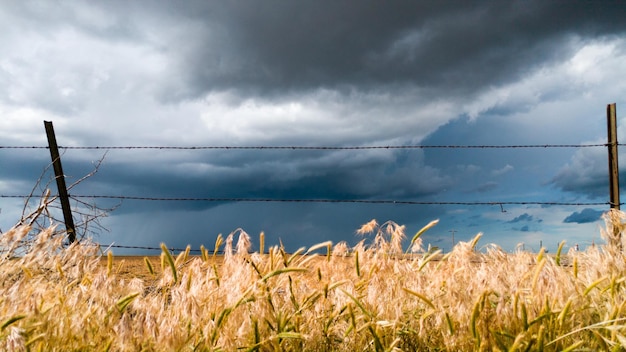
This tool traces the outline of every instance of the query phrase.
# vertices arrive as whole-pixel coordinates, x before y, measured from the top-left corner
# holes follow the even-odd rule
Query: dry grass
[[[112,255],[102,258],[94,246],[78,245],[63,249],[60,238],[52,237],[52,229],[43,230],[24,256],[12,258],[10,250],[0,261],[0,349],[8,351],[30,350],[53,351],[93,350],[98,351],[236,351],[325,351],[390,350],[423,351],[524,350],[535,351],[590,350],[623,350],[626,345],[626,258],[620,249],[623,213],[607,212],[606,246],[567,254],[569,266],[563,266],[564,252],[553,256],[525,252],[507,253],[494,246],[488,246],[482,251],[475,251],[479,236],[469,243],[459,243],[453,251],[435,261],[436,254],[409,255],[402,252],[403,227],[391,222],[380,225],[374,222],[366,224],[360,231],[374,233],[375,239],[369,246],[362,242],[352,249],[344,244],[325,243],[289,255],[277,246],[263,252],[249,253],[250,239],[244,231],[238,231],[215,245],[226,252],[221,259],[205,249],[201,256],[193,257],[184,252],[173,258],[164,246],[162,257],[144,262],[142,269],[129,267],[129,262],[115,261]],[[9,249],[28,233],[29,227],[19,227],[6,232],[0,240],[2,248]],[[410,249],[420,250],[420,232],[411,239]]]

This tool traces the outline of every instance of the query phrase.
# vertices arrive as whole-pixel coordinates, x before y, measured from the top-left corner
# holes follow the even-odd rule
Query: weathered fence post
[[[609,173],[610,203],[610,207],[619,210],[620,208],[619,180],[618,157],[617,125],[616,120],[616,103],[607,105],[608,142],[607,144],[608,150]]]
[[[607,104],[607,119],[608,141],[607,145],[608,149],[609,178],[610,208],[613,209],[620,210],[619,170],[618,159],[617,123],[616,116],[616,103]],[[620,250],[622,249],[622,236],[620,227],[613,225],[614,234],[613,235],[617,243]]]
[[[44,121],[45,128],[51,157],[60,200],[69,242],[72,243],[76,240],[75,233],[75,228],[71,211],[68,194],[65,181],[65,176],[63,172],[62,166],[52,122],[50,121]]]

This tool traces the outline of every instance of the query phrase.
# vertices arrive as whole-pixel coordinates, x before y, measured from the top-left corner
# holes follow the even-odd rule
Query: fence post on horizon
[[[62,166],[52,122],[50,121],[44,121],[45,128],[51,157],[60,200],[69,242],[72,243],[75,241],[75,228],[71,211],[68,194],[65,181],[65,176],[63,172]]]

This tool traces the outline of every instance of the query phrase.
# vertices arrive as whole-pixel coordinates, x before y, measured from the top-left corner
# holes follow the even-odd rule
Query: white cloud
[[[624,45],[624,39],[619,39],[608,41],[596,41],[583,45],[569,61],[564,65],[566,70],[576,83],[583,85],[591,85],[606,84],[608,78],[612,80],[617,72],[613,71],[614,68],[620,71],[623,69],[621,64],[617,64],[616,60],[620,60],[624,53],[619,53],[617,48]]]
[[[435,129],[455,116],[452,103],[439,101],[429,102],[417,107],[409,99],[409,95],[391,96],[387,94],[351,94],[345,95],[337,91],[320,90],[279,99],[250,98],[241,100],[229,93],[211,93],[203,100],[201,118],[208,131],[217,132],[215,137],[226,142],[249,144],[262,143],[270,141],[274,144],[287,143],[294,145],[379,145],[383,143],[393,144],[393,140],[399,137],[404,140],[395,143],[417,143]],[[415,134],[407,135],[411,130]]]
[[[514,167],[509,164],[508,164],[503,167],[499,169],[492,170],[491,174],[493,175],[491,176],[500,176],[504,174],[508,173],[514,170]]]
[[[518,113],[528,110],[535,110],[542,104],[550,103],[556,100],[563,102],[570,99],[580,101],[582,96],[587,99],[594,98],[604,98],[608,103],[617,98],[626,87],[626,82],[614,78],[626,75],[626,67],[622,64],[626,59],[626,39],[622,38],[601,39],[597,41],[584,42],[576,38],[572,38],[569,45],[577,49],[568,61],[560,62],[553,62],[541,67],[523,78],[512,83],[500,86],[493,86],[483,92],[474,100],[465,104],[463,109],[471,119],[476,119],[482,114],[492,110],[499,110]],[[559,121],[563,121],[570,117],[565,114],[560,114],[550,117]],[[533,116],[545,116],[534,112]]]
[[[22,107],[8,106],[0,103],[0,115],[3,115],[0,119],[0,137],[6,144],[17,145],[46,145],[46,139],[43,120],[53,120],[58,121],[58,124],[64,124],[68,119],[42,109],[28,107],[26,106]]]

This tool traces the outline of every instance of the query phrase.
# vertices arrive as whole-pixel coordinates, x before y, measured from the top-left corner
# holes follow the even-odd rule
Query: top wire
[[[137,149],[180,150],[209,150],[213,149],[228,150],[354,150],[377,149],[504,149],[527,148],[578,148],[601,147],[606,147],[610,144],[605,143],[603,144],[540,144],[518,145],[398,145],[376,146],[59,146],[58,149],[75,150],[118,150],[123,149],[130,150]],[[0,149],[48,149],[48,146],[0,146]],[[624,144],[617,144],[620,146],[626,145]]]

